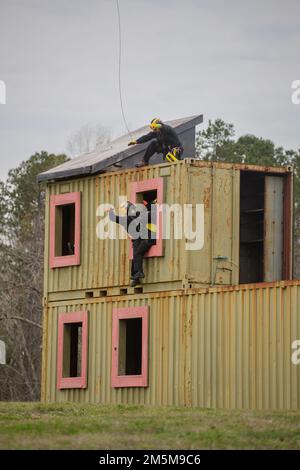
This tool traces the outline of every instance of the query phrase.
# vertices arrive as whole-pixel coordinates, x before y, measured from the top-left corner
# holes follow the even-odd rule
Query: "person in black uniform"
[[[174,162],[182,159],[183,147],[175,130],[170,126],[165,124],[159,119],[155,117],[150,124],[151,132],[135,140],[129,141],[128,146],[139,144],[149,141],[151,141],[146,150],[143,160],[135,165],[138,167],[148,165],[150,158],[156,153],[162,153],[166,160]]]
[[[156,200],[148,203],[144,200],[145,211],[139,211],[133,203],[127,201],[125,205],[126,207],[126,216],[120,216],[116,215],[112,208],[109,212],[109,216],[110,220],[123,226],[127,231],[132,240],[133,248],[133,258],[131,268],[131,278],[132,282],[131,285],[134,286],[138,284],[140,279],[145,277],[143,270],[143,258],[150,248],[152,246],[156,244]]]

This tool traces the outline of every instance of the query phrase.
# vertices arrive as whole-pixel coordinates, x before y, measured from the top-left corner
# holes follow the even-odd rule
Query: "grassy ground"
[[[300,449],[300,413],[284,413],[227,411],[170,407],[114,406],[71,404],[8,403],[1,402],[0,407],[0,449]]]

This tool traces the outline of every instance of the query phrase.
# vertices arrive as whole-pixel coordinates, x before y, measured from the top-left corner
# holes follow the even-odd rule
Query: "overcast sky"
[[[234,124],[238,134],[249,133],[272,139],[276,144],[291,148],[300,148],[300,106],[291,103],[291,85],[294,80],[300,80],[300,0],[120,0],[123,44],[122,76],[125,111],[130,127],[134,129],[146,124],[152,118],[158,116],[165,120],[203,113],[206,125],[209,119],[221,118]],[[64,152],[69,136],[86,123],[110,126],[116,136],[125,132],[120,110],[118,90],[118,28],[116,0],[0,0],[0,80],[5,81],[7,89],[7,104],[0,106],[0,178],[4,178],[9,170],[37,151]]]

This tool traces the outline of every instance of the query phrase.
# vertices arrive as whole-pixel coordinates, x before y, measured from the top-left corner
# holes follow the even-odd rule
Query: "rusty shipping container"
[[[174,226],[171,222],[171,238],[163,241],[163,255],[147,259],[144,264],[147,282],[140,289],[145,293],[211,285],[222,285],[291,279],[292,266],[292,172],[290,167],[275,168],[204,162],[188,159],[174,165],[167,163],[136,169],[130,169],[48,183],[46,201],[45,274],[45,300],[52,301],[81,298],[88,296],[113,295],[122,293],[129,286],[129,240],[101,240],[97,237],[96,229],[100,219],[95,212],[100,204],[109,203],[118,208],[120,195],[130,199],[133,183],[155,180],[163,182],[163,203],[171,206],[189,204],[193,206],[193,222],[195,223],[195,204],[202,204],[204,212],[204,240],[200,250],[186,250],[186,238],[174,239]],[[81,200],[81,220],[80,263],[74,266],[62,267],[49,267],[49,235],[51,231],[50,212],[50,197],[80,192]]]
[[[185,292],[181,290],[160,293],[138,294],[114,297],[52,302],[45,307],[42,388],[42,399],[48,402],[55,401],[60,402],[69,401],[103,403],[127,403],[157,405],[171,405],[245,409],[300,410],[300,366],[292,363],[293,342],[300,338],[300,281],[283,281],[255,285],[190,289]],[[148,346],[146,361],[148,365],[147,386],[139,387],[113,387],[111,375],[113,351],[113,312],[128,308],[148,308],[149,318],[145,340]],[[58,328],[60,316],[68,317],[79,311],[87,312],[88,325],[87,332],[87,343],[86,388],[59,389],[57,380]]]

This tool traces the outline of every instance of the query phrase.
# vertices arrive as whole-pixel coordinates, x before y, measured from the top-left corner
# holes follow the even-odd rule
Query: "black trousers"
[[[152,246],[156,243],[156,239],[136,239],[132,241],[133,245],[133,258],[131,268],[131,275],[133,276],[138,272],[143,272],[143,258],[144,256],[150,248]]]
[[[152,156],[156,153],[163,153],[165,158],[165,155],[172,149],[171,147],[165,151],[164,152],[162,148],[156,140],[152,140],[148,146],[145,153],[143,161],[148,164],[149,161],[151,157]],[[179,154],[179,158],[180,160],[183,152],[183,148],[181,154]]]

